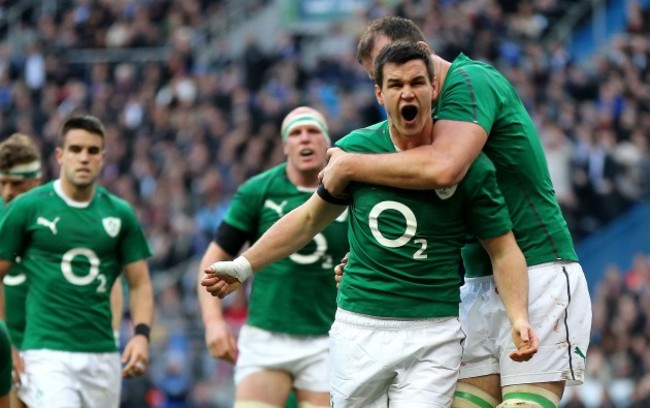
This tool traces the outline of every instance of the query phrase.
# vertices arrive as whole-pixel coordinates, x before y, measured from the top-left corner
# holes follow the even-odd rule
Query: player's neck
[[[403,135],[393,126],[389,124],[389,134],[392,141],[397,150],[402,151],[407,150],[421,146],[431,144],[433,140],[433,121],[428,119],[420,133],[412,136]]]
[[[301,187],[310,189],[318,187],[319,180],[318,179],[318,175],[319,171],[300,171],[287,165],[287,176],[292,183],[298,187]]]
[[[91,184],[87,186],[76,186],[71,183],[62,177],[63,178],[59,178],[61,189],[62,192],[70,199],[77,202],[90,202],[93,197],[95,189],[95,185]]]

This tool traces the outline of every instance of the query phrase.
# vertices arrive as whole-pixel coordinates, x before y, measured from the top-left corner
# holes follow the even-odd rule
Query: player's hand
[[[324,169],[320,171],[319,176],[320,181],[328,192],[334,196],[339,197],[345,197],[345,191],[350,180],[348,177],[344,159],[349,154],[338,148],[330,148],[327,152],[328,163]]]
[[[241,284],[253,274],[252,267],[249,261],[244,256],[240,256],[232,261],[220,261],[212,264],[204,270],[205,274],[201,281],[201,283],[212,296],[216,296],[222,298],[236,290]]]
[[[24,372],[25,367],[24,366],[24,362],[16,348],[12,346],[12,358],[13,364],[12,368],[13,384],[21,384],[21,376]]]
[[[336,265],[334,269],[335,277],[334,277],[337,284],[337,288],[339,287],[343,277],[345,265],[347,264],[349,257],[349,252],[345,254],[345,255],[341,260],[339,264]]]
[[[205,269],[205,274],[201,280],[200,284],[206,288],[206,291],[212,295],[221,299],[238,289],[242,284],[235,278],[227,276],[222,277]]]
[[[127,344],[122,355],[121,361],[124,366],[122,372],[122,376],[125,378],[134,378],[143,375],[146,371],[148,367],[149,357],[149,353],[148,349],[149,345],[148,339],[142,335],[134,335]]]
[[[212,357],[224,360],[233,364],[235,364],[238,354],[237,343],[228,324],[223,320],[214,320],[206,324],[205,333],[205,339],[207,347]]]
[[[510,358],[514,361],[521,362],[530,360],[538,350],[538,339],[535,332],[527,320],[523,320],[523,319],[514,323],[512,329],[512,337],[516,350],[510,354]]]

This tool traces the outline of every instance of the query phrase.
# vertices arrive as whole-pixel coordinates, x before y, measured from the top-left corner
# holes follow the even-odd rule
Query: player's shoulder
[[[284,162],[249,178],[238,187],[233,201],[254,207],[255,203],[259,203],[270,194],[285,194],[296,189],[289,179],[286,173],[287,162]]]
[[[43,204],[48,202],[48,198],[55,194],[52,182],[33,188],[30,190],[19,195],[8,204],[7,207],[26,206],[34,206],[32,205],[42,206]]]
[[[350,152],[358,152],[356,151],[366,152],[370,150],[373,146],[382,141],[381,135],[387,135],[388,127],[388,122],[387,120],[362,128],[357,129],[352,131],[335,143],[335,146]]]
[[[472,59],[461,53],[453,61],[450,67],[445,80],[445,86],[451,86],[455,84],[464,86],[471,83],[473,87],[482,84],[488,86],[508,80],[494,67],[486,62]]]
[[[463,53],[460,53],[452,62],[448,75],[455,74],[462,74],[463,71],[490,71],[494,70],[496,71],[494,67],[485,61],[477,60],[470,58]]]
[[[113,193],[109,192],[108,190],[100,186],[96,186],[95,199],[99,205],[106,206],[110,207],[121,212],[132,212],[133,210],[131,205],[129,202]]]
[[[240,186],[238,190],[250,190],[255,191],[264,190],[264,187],[280,178],[285,177],[286,171],[286,162],[282,163],[262,172],[255,175],[251,177],[247,180]]]
[[[484,152],[480,152],[479,154],[470,167],[466,177],[476,177],[478,176],[485,177],[485,175],[496,174],[496,169],[493,163],[489,158]]]

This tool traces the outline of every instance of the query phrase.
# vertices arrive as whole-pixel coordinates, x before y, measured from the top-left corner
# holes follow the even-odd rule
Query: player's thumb
[[[530,342],[530,338],[529,334],[528,327],[524,327],[523,330],[520,330],[520,339],[522,344],[520,345],[528,345]]]

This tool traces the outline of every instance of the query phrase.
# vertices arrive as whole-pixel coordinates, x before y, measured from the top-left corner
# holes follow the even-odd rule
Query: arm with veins
[[[330,149],[328,165],[320,174],[323,185],[332,194],[341,196],[350,181],[354,181],[410,189],[429,189],[453,186],[459,183],[487,141],[487,133],[481,126],[468,122],[445,120],[438,120],[433,127],[434,136],[432,144],[411,149],[397,153],[382,154],[380,158],[370,155],[354,153],[345,153],[339,149]]]

